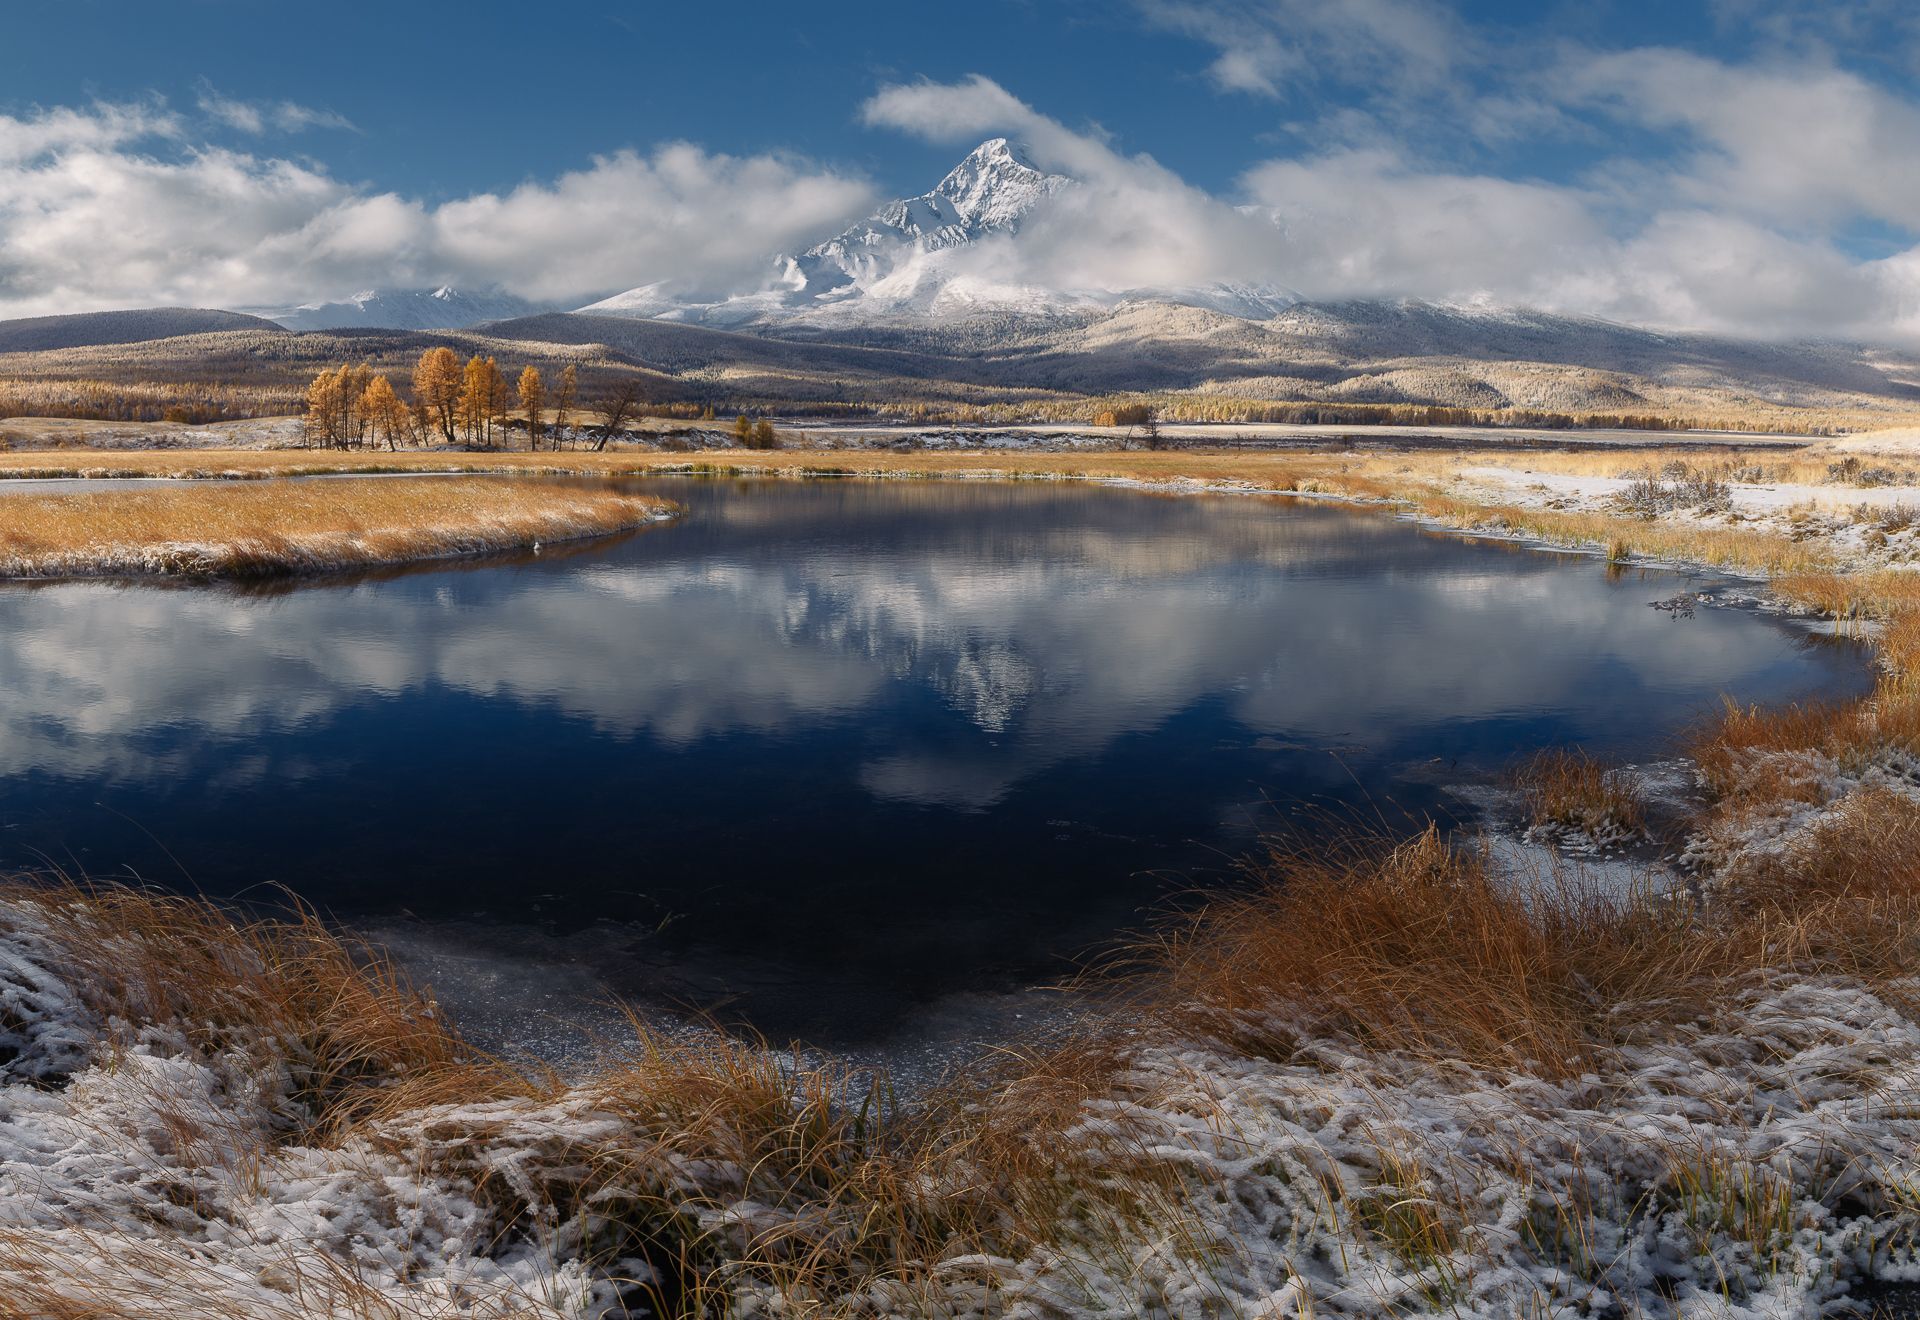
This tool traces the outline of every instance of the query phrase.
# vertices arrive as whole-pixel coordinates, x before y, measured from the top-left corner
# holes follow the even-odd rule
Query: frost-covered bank
[[[315,923],[240,925],[201,903],[138,892],[9,884],[0,902],[0,1273],[20,1314],[437,1315],[589,1316],[626,1306],[640,1313],[811,1315],[1811,1315],[1862,1277],[1919,1278],[1915,1084],[1920,1078],[1920,868],[1811,878],[1731,872],[1702,899],[1518,892],[1432,832],[1411,842],[1270,859],[1269,886],[1226,900],[1163,935],[1128,1030],[991,1066],[906,1109],[857,1076],[792,1066],[752,1046],[639,1039],[594,1075],[563,1083],[477,1059],[424,1000]]]

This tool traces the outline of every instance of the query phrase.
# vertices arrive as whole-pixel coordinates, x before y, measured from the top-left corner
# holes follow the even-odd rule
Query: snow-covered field
[[[1726,483],[1727,506],[1715,509],[1673,508],[1659,515],[1662,521],[1712,528],[1741,528],[1823,546],[1845,567],[1864,568],[1906,565],[1920,560],[1920,530],[1908,518],[1920,515],[1920,485],[1900,484],[1861,486],[1835,482],[1730,482]],[[1574,474],[1530,469],[1522,458],[1507,464],[1485,464],[1461,468],[1453,493],[1487,504],[1567,511],[1620,512],[1636,478]]]

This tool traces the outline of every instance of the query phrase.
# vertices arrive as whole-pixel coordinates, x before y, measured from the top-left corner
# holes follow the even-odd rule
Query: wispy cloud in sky
[[[201,79],[196,102],[198,109],[216,122],[241,133],[257,136],[271,131],[295,133],[318,129],[359,131],[346,117],[330,110],[311,107],[290,101],[251,101],[225,96],[218,92],[209,81]]]

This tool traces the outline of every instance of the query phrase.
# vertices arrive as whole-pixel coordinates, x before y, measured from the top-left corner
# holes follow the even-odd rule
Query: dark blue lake
[[[1680,729],[1723,697],[1766,702],[1863,691],[1868,674],[1859,652],[1748,611],[1709,608],[1679,620],[1647,607],[1688,584],[1674,574],[1610,573],[1597,561],[1427,533],[1390,516],[1277,499],[1163,496],[1067,483],[661,480],[646,483],[685,504],[678,523],[583,550],[275,591],[78,584],[0,589],[0,864],[64,866],[235,896],[278,884],[355,925],[404,931],[445,958],[528,959],[645,1001],[692,1003],[785,1035],[833,1043],[879,1039],[956,996],[991,994],[1051,976],[1180,887],[1220,879],[1259,830],[1309,809],[1462,813],[1445,786],[1494,774],[1540,745],[1569,742],[1632,760],[1668,754]]]

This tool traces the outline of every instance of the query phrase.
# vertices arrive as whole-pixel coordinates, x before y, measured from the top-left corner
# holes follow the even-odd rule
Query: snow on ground
[[[1089,1104],[1061,1147],[1083,1185],[1130,1185],[1158,1211],[1142,1223],[1091,1197],[1069,1213],[1059,1238],[1014,1257],[959,1255],[939,1265],[932,1309],[878,1286],[848,1309],[858,1314],[972,1317],[1459,1316],[1813,1317],[1862,1277],[1920,1279],[1913,1190],[1920,1175],[1920,1027],[1882,997],[1845,982],[1763,979],[1705,1019],[1653,1030],[1589,1074],[1559,1083],[1311,1042],[1284,1063],[1194,1043],[1142,1046],[1112,1093]],[[17,1286],[62,1279],[82,1298],[114,1297],[119,1315],[360,1315],[375,1297],[410,1315],[593,1316],[614,1297],[572,1223],[539,1218],[510,1231],[501,1211],[592,1152],[642,1142],[580,1089],[550,1099],[420,1107],[328,1143],[288,1134],[290,1075],[234,1054],[207,1057],[165,1025],[134,1030],[113,1047],[39,946],[31,910],[0,905],[0,1059],[0,1261]],[[712,1192],[739,1183],[737,1171],[688,1163],[677,1175]],[[745,1200],[719,1214],[778,1228],[770,1208]],[[742,1314],[802,1313],[762,1294]]]
[[[1863,486],[1787,482],[1763,484],[1729,482],[1726,510],[1672,509],[1659,515],[1662,522],[1765,532],[1824,546],[1846,567],[1858,569],[1920,565],[1920,485]],[[1519,466],[1478,465],[1461,469],[1454,493],[1485,503],[1571,511],[1622,512],[1620,501],[1634,483],[1632,478],[1538,472]]]
[[[1920,486],[1899,485],[1860,487],[1838,484],[1785,483],[1755,484],[1729,483],[1733,513],[1755,519],[1780,514],[1797,507],[1837,511],[1905,505],[1920,509]],[[1584,506],[1601,507],[1633,485],[1630,478],[1543,473],[1514,467],[1480,466],[1460,470],[1467,479],[1493,487],[1499,500],[1528,504],[1543,505],[1552,500],[1573,500]]]
[[[1810,446],[1813,450],[1891,456],[1909,456],[1920,455],[1920,428],[1892,428],[1829,439]]]
[[[1530,1315],[1811,1316],[1867,1269],[1910,1278],[1912,1219],[1888,1195],[1910,1175],[1916,1120],[1910,1107],[1920,1030],[1873,995],[1840,984],[1785,982],[1757,987],[1716,1021],[1625,1052],[1616,1068],[1561,1084],[1319,1049],[1305,1061],[1281,1065],[1204,1051],[1149,1052],[1138,1063],[1144,1084],[1167,1092],[1142,1118],[1158,1133],[1166,1159],[1188,1160],[1214,1189],[1196,1205],[1234,1266],[1204,1283],[1165,1260],[1135,1262],[1162,1277],[1167,1315],[1199,1314],[1204,1287],[1217,1286],[1255,1315]]]
[[[305,440],[303,419],[296,417],[274,417],[194,425],[154,422],[114,422],[79,419],[25,417],[0,419],[0,441],[8,442],[0,447],[34,449],[156,450],[163,449],[266,449],[298,447]]]

